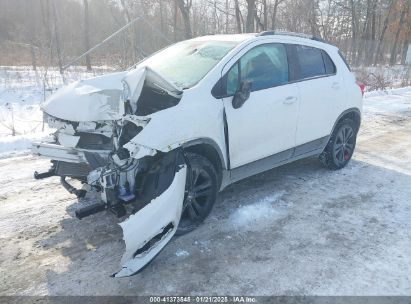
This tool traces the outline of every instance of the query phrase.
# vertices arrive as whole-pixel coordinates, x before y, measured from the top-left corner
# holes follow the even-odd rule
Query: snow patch
[[[189,256],[189,252],[185,251],[187,250],[182,250],[180,249],[176,251],[175,255],[178,257],[185,257]]]
[[[287,207],[287,203],[280,199],[285,193],[285,191],[280,191],[267,196],[259,200],[255,203],[248,205],[244,206],[240,206],[230,217],[230,222],[236,227],[250,227],[256,224],[279,218],[283,213],[285,207]]]
[[[49,136],[49,132],[41,132],[37,133],[24,135],[0,137],[0,158],[4,158],[15,154],[19,154],[29,152],[33,141],[38,141],[46,139]]]
[[[386,114],[397,114],[403,112],[411,111],[411,87],[405,87],[403,88],[394,89],[386,91],[375,91],[365,95],[363,106],[364,112],[365,115]]]

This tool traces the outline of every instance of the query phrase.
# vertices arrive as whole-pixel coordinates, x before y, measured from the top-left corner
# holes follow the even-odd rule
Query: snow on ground
[[[364,115],[387,114],[403,112],[411,111],[411,87],[403,87],[405,88],[400,88],[383,91],[377,91],[369,92],[365,94],[364,105]]]
[[[76,80],[88,78],[113,71],[113,69],[106,67],[95,68],[94,72],[86,72],[83,67],[75,67],[70,69],[66,72],[64,81],[56,68],[45,69],[44,67],[40,67],[37,72],[33,71],[30,67],[21,66],[11,67],[0,66],[0,158],[21,154],[28,153],[32,141],[44,139],[51,131],[46,125],[43,125],[43,114],[40,108],[40,104],[51,94],[65,83],[69,83]],[[17,136],[12,136],[13,129]]]
[[[0,139],[0,158],[13,157],[11,156],[21,155],[25,154],[29,152],[33,141],[38,141],[43,140],[49,138],[49,131],[43,132],[37,132],[32,134],[12,136],[5,136]]]
[[[241,206],[230,216],[230,220],[234,226],[239,228],[246,229],[252,229],[256,227],[261,224],[265,225],[267,221],[271,221],[275,218],[279,218],[281,215],[285,214],[284,209],[289,208],[290,203],[285,202],[280,198],[286,193],[283,191],[278,191],[280,192],[275,192],[249,205]],[[251,200],[255,199],[252,196]]]
[[[189,256],[189,252],[185,251],[187,250],[182,250],[180,249],[176,251],[175,255],[178,257],[185,257]]]

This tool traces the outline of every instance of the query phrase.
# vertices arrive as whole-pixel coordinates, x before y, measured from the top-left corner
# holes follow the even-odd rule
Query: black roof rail
[[[304,38],[320,42],[327,43],[324,39],[315,36],[302,33],[291,32],[283,31],[264,31],[259,33],[258,32],[257,36],[261,36],[278,35],[292,36],[302,38]]]

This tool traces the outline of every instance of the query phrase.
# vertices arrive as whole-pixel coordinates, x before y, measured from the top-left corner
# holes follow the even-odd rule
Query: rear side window
[[[332,60],[329,56],[325,51],[322,51],[322,54],[325,67],[326,73],[328,75],[335,74],[336,72],[336,68]]]
[[[318,76],[325,75],[326,73],[325,67],[321,50],[313,47],[298,45],[296,49],[297,56],[300,68],[300,79],[310,78]]]
[[[294,53],[297,58],[298,65],[297,70],[297,75],[296,80],[300,80],[305,79],[330,75],[334,75],[336,72],[336,67],[334,63],[326,51],[316,48],[308,46],[300,45],[296,45],[295,48],[295,53]]]

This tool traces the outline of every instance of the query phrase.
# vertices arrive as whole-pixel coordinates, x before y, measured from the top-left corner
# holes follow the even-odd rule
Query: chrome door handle
[[[340,88],[340,84],[338,82],[334,82],[331,87],[333,88],[331,89],[339,89]]]
[[[296,102],[297,101],[297,97],[293,96],[288,96],[283,102],[284,104],[289,105],[290,105]]]

